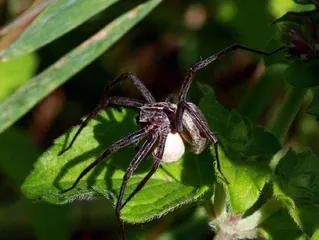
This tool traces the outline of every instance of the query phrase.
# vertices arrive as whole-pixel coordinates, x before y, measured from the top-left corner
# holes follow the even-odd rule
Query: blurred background
[[[32,203],[24,198],[20,192],[20,187],[38,157],[52,144],[53,140],[78,123],[80,119],[94,108],[102,95],[104,86],[111,80],[126,71],[134,72],[150,90],[158,101],[170,94],[177,93],[187,71],[192,65],[234,43],[239,43],[253,48],[264,49],[268,41],[275,36],[278,30],[271,22],[288,11],[300,8],[290,0],[203,0],[199,1],[183,0],[166,0],[111,48],[95,61],[61,87],[54,91],[13,126],[0,135],[0,240],[31,239],[115,239],[119,236],[112,205],[105,199],[74,203],[63,206],[54,206],[43,203]],[[243,51],[237,51],[212,64],[196,75],[196,81],[207,84],[213,87],[221,104],[229,109],[236,109],[258,125],[268,125],[285,95],[287,86],[282,76],[283,66],[279,65],[266,68],[261,58]],[[34,75],[42,71],[118,16],[135,6],[141,1],[126,1],[117,3],[67,34],[36,52],[7,63],[0,63],[0,102],[3,100]],[[130,232],[143,232],[145,239],[212,239],[213,235],[207,223],[207,217],[192,203],[150,224],[127,226]],[[285,144],[296,147],[311,147],[315,152],[318,144],[318,130],[316,121],[309,115],[300,112],[289,134]],[[24,0],[0,0],[0,25],[4,26],[40,1]],[[114,89],[113,94],[140,98],[139,94],[129,81]],[[197,85],[193,83],[188,99],[197,103],[201,96]],[[264,98],[258,98],[259,92]],[[308,101],[312,100],[309,94]]]

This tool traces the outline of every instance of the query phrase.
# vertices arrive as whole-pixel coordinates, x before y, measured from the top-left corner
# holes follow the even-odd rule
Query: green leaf
[[[318,12],[317,10],[313,10],[311,11],[293,12],[288,12],[278,19],[274,21],[274,23],[287,22],[291,22],[299,24],[304,24],[308,22],[310,20],[318,20]]]
[[[310,62],[306,62],[299,60],[297,60],[291,64],[286,70],[285,73],[285,77],[288,82],[289,83],[293,86],[300,88],[307,88],[317,86],[319,85],[319,81],[318,77],[319,73],[319,61],[315,60]]]
[[[83,169],[96,159],[110,145],[121,138],[136,130],[134,114],[130,111],[118,112],[110,109],[107,113],[103,113],[91,121],[81,134],[72,148],[61,156],[57,154],[65,148],[77,129],[76,127],[55,141],[54,145],[40,157],[35,166],[34,170],[23,185],[23,191],[29,199],[42,200],[56,204],[63,204],[78,199],[84,199],[96,196],[106,196],[115,202],[121,185],[123,176],[130,162],[135,154],[133,147],[123,149],[114,154],[97,167],[80,182],[76,189],[63,194],[61,190],[70,187]],[[195,200],[211,187],[215,181],[214,174],[213,160],[208,150],[200,155],[195,155],[187,151],[181,160],[173,164],[165,165],[155,173],[145,186],[124,208],[122,212],[122,218],[129,222],[143,222],[162,215],[185,203]],[[128,183],[124,199],[132,192],[151,167],[152,161],[147,159],[142,162]]]
[[[76,27],[94,15],[118,1],[116,0],[103,0],[105,1],[95,0],[86,1],[80,0],[58,0],[50,5],[39,15],[19,38],[6,50],[1,55],[2,59],[7,60],[32,52],[68,32]]]
[[[295,223],[289,215],[285,210],[281,210],[272,215],[272,216],[264,221],[259,227],[260,227],[260,231],[262,235],[265,239],[272,240],[291,239],[295,239],[304,240],[309,239],[302,232]]]
[[[204,96],[199,106],[205,115],[212,130],[217,136],[222,147],[219,153],[222,171],[226,176],[230,184],[225,184],[226,191],[232,210],[235,214],[244,212],[256,202],[265,184],[271,178],[271,171],[268,165],[270,157],[276,153],[281,147],[278,141],[270,133],[266,132],[261,128],[253,126],[248,120],[242,117],[234,111],[229,112],[225,109],[216,101],[215,96],[211,89],[206,86],[200,86]]]
[[[155,7],[162,1],[160,0],[151,0],[126,13],[112,22],[78,47],[62,58],[46,70],[26,83],[14,93],[4,102],[0,106],[0,133],[11,125],[51,92],[65,82],[71,77],[82,69],[99,56],[110,47],[129,30],[142,19]]]
[[[311,240],[318,240],[319,238],[319,229],[317,229],[314,233],[311,238]]]
[[[318,120],[319,118],[319,89],[317,89],[314,94],[312,101],[309,105],[307,112],[312,115],[314,115]]]
[[[319,167],[319,159],[309,151],[306,151],[301,153],[297,153],[290,149],[280,161],[275,171],[274,193],[285,205],[296,223],[308,236],[312,236],[312,235],[318,227],[319,217],[318,200],[319,202],[319,181],[318,177]]]
[[[33,76],[38,64],[38,60],[34,54],[30,54],[22,57],[9,62],[0,62],[0,103],[3,100]]]

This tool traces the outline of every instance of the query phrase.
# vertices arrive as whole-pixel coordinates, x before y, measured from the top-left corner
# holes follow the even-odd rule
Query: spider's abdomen
[[[182,136],[191,146],[193,152],[197,154],[201,153],[204,150],[208,144],[208,140],[204,135],[202,130],[198,124],[194,121],[190,114],[186,111],[185,110],[183,117],[183,129]],[[202,121],[206,123],[207,122],[204,116],[195,104],[188,102],[189,106],[199,115]]]

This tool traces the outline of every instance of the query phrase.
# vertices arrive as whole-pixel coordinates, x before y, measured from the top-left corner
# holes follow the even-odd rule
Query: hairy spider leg
[[[128,98],[120,97],[113,97],[107,98],[109,91],[118,83],[126,79],[129,78],[141,93],[147,102],[151,103],[155,103],[155,99],[145,86],[137,77],[137,76],[132,73],[128,72],[122,74],[117,78],[112,81],[105,87],[104,91],[103,98],[95,109],[89,114],[80,127],[71,141],[68,147],[61,151],[58,155],[61,155],[72,147],[77,137],[92,118],[97,115],[98,112],[105,108],[109,105],[116,105],[135,108],[138,108],[142,106],[144,102],[137,100]]]
[[[182,121],[184,109],[182,106],[182,102],[186,101],[187,94],[189,90],[191,84],[197,71],[205,67],[209,64],[213,62],[220,57],[226,54],[239,49],[258,54],[268,56],[272,55],[285,49],[287,48],[285,47],[281,47],[271,52],[266,52],[239,45],[240,44],[235,44],[228,47],[214,55],[211,56],[197,63],[190,68],[185,78],[180,91],[176,115],[176,121],[177,131],[181,133],[183,129],[183,125]]]
[[[125,201],[122,205],[121,208],[122,210],[128,202],[141,190],[150,178],[156,171],[159,168],[161,161],[162,160],[165,148],[166,140],[169,133],[163,133],[163,131],[159,138],[159,142],[157,148],[158,149],[154,156],[154,162],[152,166],[152,167],[148,173],[134,190]]]
[[[203,131],[207,138],[213,143],[215,152],[217,167],[217,169],[222,176],[224,180],[228,185],[229,183],[229,182],[226,177],[223,173],[221,169],[220,164],[218,153],[218,140],[210,130],[207,124],[203,121],[201,121],[201,117],[195,112],[193,108],[189,106],[190,105],[185,102],[182,102],[182,107],[192,116],[193,116],[197,123]]]
[[[71,187],[67,189],[62,191],[64,193],[74,189],[81,179],[89,172],[99,164],[106,158],[110,156],[112,154],[120,149],[136,142],[140,140],[146,136],[148,134],[145,128],[133,133],[126,137],[112,144],[108,149],[104,151],[100,157],[98,158],[82,171],[76,180]]]
[[[144,102],[133,99],[122,97],[118,97],[114,96],[116,97],[112,97],[102,100],[98,105],[86,118],[81,125],[72,139],[69,145],[58,154],[59,156],[61,155],[72,147],[75,141],[84,128],[85,128],[91,119],[95,116],[103,109],[109,106],[110,105],[116,105],[125,107],[138,108],[142,107]]]
[[[156,142],[158,138],[159,133],[157,132],[153,134],[151,134],[149,139],[146,140],[138,152],[133,159],[128,168],[125,174],[124,174],[122,183],[117,201],[115,210],[117,218],[118,221],[121,228],[121,231],[123,239],[126,240],[126,236],[125,232],[124,225],[120,217],[120,212],[122,208],[122,201],[127,184],[129,179],[132,175],[136,169],[151,150],[153,146]]]
[[[129,72],[121,74],[121,75],[117,78],[109,83],[105,88],[104,90],[104,94],[105,96],[108,95],[109,91],[117,84],[126,79],[130,79],[132,82],[137,88],[141,93],[146,100],[150,103],[154,103],[156,102],[155,99],[149,91],[145,86],[138,78],[136,75],[130,72]]]

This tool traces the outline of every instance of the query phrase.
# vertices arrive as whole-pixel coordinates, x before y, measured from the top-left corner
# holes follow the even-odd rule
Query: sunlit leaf
[[[61,204],[80,199],[91,198],[95,196],[106,196],[115,202],[122,182],[123,175],[135,153],[132,146],[121,150],[106,160],[79,183],[77,188],[66,193],[61,193],[62,190],[71,186],[82,170],[97,158],[110,144],[136,130],[134,113],[130,112],[110,110],[94,119],[84,130],[72,148],[61,156],[57,154],[65,148],[78,127],[76,127],[66,134],[56,140],[55,144],[38,160],[32,173],[25,182],[23,190],[29,199],[44,200],[51,203]],[[197,156],[187,151],[182,160],[174,164],[165,165],[154,174],[152,178],[145,186],[124,208],[122,214],[123,219],[130,222],[143,222],[162,215],[187,202],[194,201],[213,185],[214,179],[213,157],[207,151]],[[127,185],[125,197],[132,192],[148,171],[152,163],[151,159],[146,159],[136,171]]]
[[[235,214],[244,212],[256,202],[265,184],[271,178],[271,172],[269,166],[269,157],[276,153],[281,147],[277,140],[269,133],[260,128],[254,126],[247,120],[234,111],[229,112],[225,109],[217,102],[213,93],[208,87],[202,86],[202,90],[205,96],[199,105],[207,119],[212,130],[217,136],[223,149],[220,153],[221,167],[223,172],[226,176],[230,184],[225,184],[226,191],[232,210]]]

